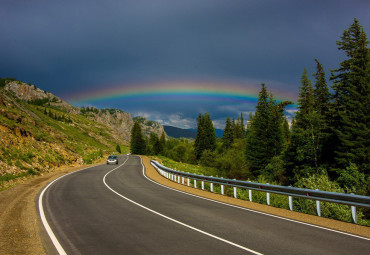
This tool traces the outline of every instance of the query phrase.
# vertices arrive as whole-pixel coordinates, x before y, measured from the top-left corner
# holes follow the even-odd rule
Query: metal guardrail
[[[356,207],[361,207],[370,208],[370,197],[352,194],[347,194],[341,193],[307,189],[283,186],[243,181],[232,179],[228,179],[216,177],[199,175],[195,174],[178,171],[166,167],[151,159],[151,164],[165,177],[174,181],[180,183],[180,176],[182,179],[182,185],[187,178],[187,185],[190,186],[190,180],[194,180],[194,188],[197,188],[197,181],[201,181],[202,189],[204,189],[204,182],[210,183],[210,191],[213,192],[213,184],[221,185],[221,194],[224,195],[224,186],[229,186],[234,188],[234,197],[237,198],[237,188],[248,189],[249,191],[249,200],[252,201],[252,190],[266,192],[266,196],[267,204],[270,205],[270,193],[285,195],[289,197],[289,206],[290,210],[293,210],[293,197],[297,197],[316,200],[317,215],[321,217],[321,208],[320,201],[344,204],[351,206],[352,218],[353,222],[357,224]]]

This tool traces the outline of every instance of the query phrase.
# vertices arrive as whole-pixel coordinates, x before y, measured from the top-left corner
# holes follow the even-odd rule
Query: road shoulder
[[[207,191],[186,186],[186,185],[179,184],[169,180],[160,175],[157,171],[150,163],[150,159],[145,156],[141,156],[144,165],[146,169],[146,175],[151,179],[163,185],[182,191],[192,194],[211,199],[230,204],[269,214],[294,220],[323,227],[348,233],[370,238],[370,228],[353,224],[306,214],[296,212],[260,204],[225,196]]]
[[[38,196],[42,189],[50,182],[59,177],[68,173],[77,171],[89,167],[101,164],[101,162],[93,165],[86,165],[74,167],[64,167],[43,176],[38,176],[31,179],[24,183],[22,183],[0,192],[0,254],[36,254],[40,255],[47,254],[44,248],[46,235],[44,233],[43,226],[40,219],[37,206],[38,202]]]

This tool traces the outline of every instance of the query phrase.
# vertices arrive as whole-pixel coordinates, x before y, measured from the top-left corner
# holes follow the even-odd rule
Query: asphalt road
[[[47,222],[66,254],[259,254],[370,254],[370,240],[354,237],[245,210],[202,199],[165,188],[147,179],[143,174],[141,160],[136,156],[120,156],[120,165],[102,165],[70,174],[54,182],[43,194],[42,203]],[[57,253],[54,247],[49,245],[49,254]]]

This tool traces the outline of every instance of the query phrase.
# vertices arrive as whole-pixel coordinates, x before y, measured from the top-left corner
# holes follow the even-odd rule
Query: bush
[[[307,178],[303,178],[295,184],[297,187],[311,189],[315,190],[316,189],[325,191],[334,192],[344,193],[344,191],[337,182],[330,181],[328,175],[324,173],[319,174],[315,174]],[[325,202],[321,202],[321,215],[324,217],[331,218],[347,222],[351,222],[351,211],[349,206],[340,204]],[[316,209],[316,202],[315,200],[300,198],[294,198],[294,210],[300,212],[315,215],[317,214]],[[360,221],[364,215],[359,211],[357,216]]]

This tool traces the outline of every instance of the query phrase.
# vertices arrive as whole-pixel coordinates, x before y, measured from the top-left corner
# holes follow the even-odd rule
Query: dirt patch
[[[62,175],[88,167],[88,166],[69,167],[61,168],[52,173],[47,174],[43,176],[38,176],[31,179],[24,183],[15,186],[0,192],[0,254],[36,254],[41,255],[46,253],[44,249],[42,239],[40,233],[40,226],[42,226],[36,206],[37,205],[36,200],[41,190],[48,183]],[[94,165],[102,164],[100,162]]]
[[[165,178],[157,172],[155,168],[150,164],[150,158],[143,156],[142,159],[146,169],[146,173],[148,177],[157,182],[172,188],[200,196],[235,205],[247,208],[254,210],[271,214],[278,216],[312,224],[328,228],[362,236],[370,238],[370,228],[368,227],[358,225],[320,217],[296,212],[251,202],[210,192],[199,189],[197,189],[180,184],[176,183]]]

